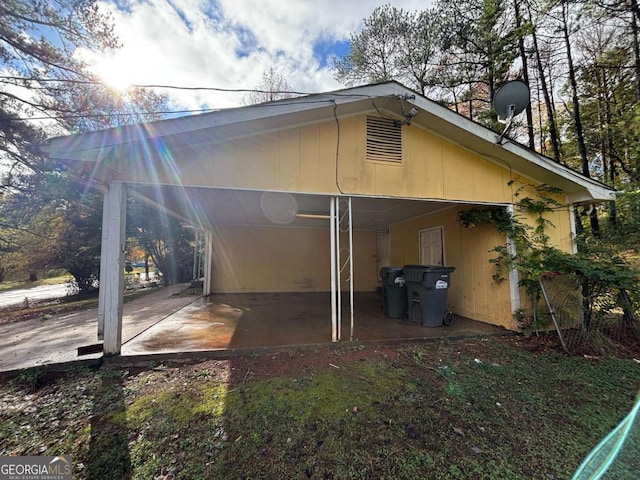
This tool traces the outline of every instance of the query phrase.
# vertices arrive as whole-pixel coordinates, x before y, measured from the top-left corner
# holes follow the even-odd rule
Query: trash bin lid
[[[435,265],[405,265],[403,269],[412,269],[424,271],[431,271],[429,272],[438,271],[442,271],[450,273],[454,271],[455,267]]]
[[[390,273],[398,275],[402,275],[403,269],[402,267],[387,266],[380,268],[380,276],[382,276],[386,275]]]
[[[436,265],[404,265],[404,276],[406,281],[410,283],[422,283],[425,277],[425,274],[448,274],[454,271],[456,267],[448,267]]]
[[[383,281],[391,285],[395,285],[394,280],[399,277],[403,277],[403,269],[400,267],[387,266],[380,269],[380,277]]]

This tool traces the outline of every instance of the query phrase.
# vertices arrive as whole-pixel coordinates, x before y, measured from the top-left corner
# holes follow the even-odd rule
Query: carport
[[[465,230],[457,221],[460,210],[500,206],[513,213],[517,190],[544,183],[563,190],[557,197],[560,206],[547,216],[557,229],[549,234],[549,244],[570,252],[574,249],[574,205],[610,199],[614,193],[607,187],[531,151],[419,95],[394,81],[293,99],[53,139],[44,147],[51,157],[66,163],[81,182],[104,192],[98,336],[104,339],[104,353],[118,355],[121,347],[126,201],[132,195],[196,227],[206,239],[203,295],[226,293],[301,293],[330,292],[331,317],[327,319],[327,339],[338,341],[344,338],[343,325],[349,325],[348,338],[358,337],[354,318],[354,292],[374,292],[378,286],[378,268],[383,265],[436,264],[456,266],[448,300],[457,315],[514,329],[512,312],[527,306],[520,299],[517,271],[511,270],[503,283],[492,280],[489,250],[510,241],[489,225]],[[534,216],[524,219],[535,225]]]
[[[329,341],[329,320],[331,312],[329,304],[329,292],[315,293],[291,293],[271,293],[215,294],[198,299],[122,344],[122,354],[127,356],[150,355],[162,353],[229,351],[252,351],[265,347],[288,348],[324,344]],[[451,327],[426,328],[406,320],[385,318],[380,307],[380,295],[376,292],[356,292],[355,297],[356,327],[354,341],[359,344],[370,343],[393,342],[486,335],[505,334],[505,329],[458,316]],[[343,337],[349,337],[349,326],[346,322],[343,326]]]
[[[330,292],[330,323],[327,328],[331,340],[353,339],[357,326],[354,320],[354,296],[356,292],[371,293],[378,289],[378,274],[380,267],[389,265],[388,248],[388,234],[390,225],[453,207],[457,203],[426,201],[411,199],[334,196],[314,194],[196,187],[156,186],[132,185],[128,190],[133,194],[175,212],[191,223],[201,222],[211,226],[205,235],[206,247],[203,292],[205,296],[214,293],[296,293],[325,291]],[[256,257],[271,265],[261,268],[261,275],[271,275],[273,279],[254,282],[247,270],[252,269],[251,260],[256,261]],[[263,255],[252,253],[261,247],[252,241],[255,237],[268,241],[273,235],[274,228],[282,232]],[[294,238],[301,244],[310,237],[304,232],[314,232],[312,242],[296,256],[297,246],[291,245],[283,251],[277,246]],[[239,231],[230,241],[224,238],[225,230]],[[289,282],[280,279],[283,274],[295,277]],[[224,270],[225,278],[219,279],[217,269]],[[343,335],[343,320],[348,326]],[[197,218],[192,217],[190,212],[197,212]],[[297,271],[292,273],[292,263]],[[188,202],[188,208],[182,207]]]

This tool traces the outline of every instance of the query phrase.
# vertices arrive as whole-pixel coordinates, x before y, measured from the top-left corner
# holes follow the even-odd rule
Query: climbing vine
[[[597,321],[606,318],[621,318],[624,326],[632,328],[632,335],[639,336],[638,312],[638,298],[635,298],[640,273],[631,267],[622,254],[613,248],[600,244],[574,254],[567,253],[549,244],[548,228],[555,228],[546,215],[559,208],[564,208],[556,198],[562,193],[560,189],[543,185],[523,185],[515,193],[514,215],[505,207],[479,208],[459,212],[458,219],[461,226],[472,229],[481,224],[492,224],[497,231],[506,235],[511,245],[497,245],[491,250],[498,255],[490,260],[495,269],[493,277],[496,282],[504,280],[505,273],[511,269],[517,269],[519,273],[519,286],[524,288],[536,305],[541,296],[540,279],[560,275],[572,278],[581,296],[581,328],[589,330],[602,323]],[[613,314],[617,311],[623,311],[622,316]],[[535,220],[528,223],[523,220],[526,218]]]
[[[504,234],[508,237],[514,248],[510,249],[506,244],[497,246],[491,249],[499,255],[489,261],[496,267],[493,278],[496,282],[504,281],[504,272],[514,268],[518,269],[521,275],[520,286],[524,287],[529,295],[537,295],[536,285],[538,276],[546,271],[556,271],[545,262],[543,254],[549,247],[548,243],[549,239],[546,229],[555,226],[544,216],[562,205],[553,197],[561,193],[560,189],[543,185],[523,185],[514,192],[514,197],[518,199],[514,206],[517,214],[513,214],[505,207],[481,208],[468,210],[459,212],[458,217],[459,222],[463,227],[472,229],[481,224],[492,224],[498,232]],[[523,216],[535,218],[534,226],[523,221]],[[526,195],[529,190],[535,193],[534,197]]]

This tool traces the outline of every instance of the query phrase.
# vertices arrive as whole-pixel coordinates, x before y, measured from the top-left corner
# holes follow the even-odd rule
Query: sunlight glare
[[[96,73],[104,83],[108,87],[120,93],[126,93],[135,83],[134,78],[136,74],[136,64],[125,57],[116,55],[102,58],[96,62],[94,69]]]

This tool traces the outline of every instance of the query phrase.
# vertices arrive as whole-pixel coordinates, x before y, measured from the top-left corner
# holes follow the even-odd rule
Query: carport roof
[[[155,187],[138,185],[130,188],[144,199],[158,206],[163,206],[171,212],[182,212],[183,220],[193,224],[209,227],[216,225],[284,226],[291,227],[328,228],[328,216],[330,212],[330,200],[336,197],[331,195],[276,192],[195,187],[190,187],[187,195],[182,186],[165,186],[160,190]],[[385,231],[392,224],[454,206],[453,202],[438,202],[399,198],[352,197],[353,228],[358,230]],[[183,205],[187,200],[190,205]]]
[[[136,156],[130,153],[149,147],[161,137],[164,147],[178,152],[186,146],[208,145],[227,140],[302,124],[312,123],[379,109],[402,116],[402,101],[406,110],[416,106],[418,114],[411,122],[490,160],[522,175],[561,188],[565,193],[569,202],[581,202],[613,200],[615,193],[611,188],[533,151],[507,138],[502,145],[498,144],[499,134],[466,118],[396,82],[387,82],[336,91],[183,117],[115,128],[94,132],[50,139],[43,148],[50,157],[73,164],[78,162],[94,164],[113,157],[130,158]]]

